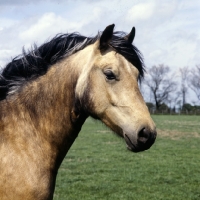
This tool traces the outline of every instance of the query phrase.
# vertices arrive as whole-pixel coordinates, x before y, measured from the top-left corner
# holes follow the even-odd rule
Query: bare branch
[[[170,94],[176,89],[176,85],[177,85],[175,81],[172,81],[172,79],[168,77],[169,72],[170,74],[170,69],[169,67],[162,64],[161,64],[157,66],[153,66],[148,70],[148,74],[147,77],[144,81],[144,84],[148,86],[153,95],[156,105],[156,109],[159,110],[160,105],[165,102],[168,102],[170,97]]]
[[[196,95],[199,101],[200,99],[200,65],[198,65],[190,71],[190,74],[188,79],[189,87],[193,90]]]

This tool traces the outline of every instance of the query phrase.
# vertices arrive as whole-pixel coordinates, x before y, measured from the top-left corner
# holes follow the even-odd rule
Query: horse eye
[[[114,73],[110,70],[106,71],[104,73],[106,77],[108,80],[112,80],[116,79],[116,77]]]

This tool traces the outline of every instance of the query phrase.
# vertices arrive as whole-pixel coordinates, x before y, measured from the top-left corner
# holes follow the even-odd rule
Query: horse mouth
[[[133,143],[127,134],[124,134],[124,138],[127,145],[127,149],[135,153],[147,150],[148,149],[153,145],[148,143],[146,145],[142,145],[138,143],[136,144]]]
[[[138,147],[137,149],[136,145],[133,144],[131,140],[126,133],[125,135],[124,133],[124,138],[127,145],[127,149],[131,151],[137,153],[135,152],[139,152]]]

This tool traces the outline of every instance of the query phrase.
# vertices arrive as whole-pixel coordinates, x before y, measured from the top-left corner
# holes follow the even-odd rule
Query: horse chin
[[[133,138],[131,138],[128,134],[124,134],[124,138],[127,145],[127,149],[131,151],[132,152],[136,153],[147,150],[151,147],[155,140],[154,140],[151,142],[144,145],[139,143],[139,142],[133,140]]]
[[[127,149],[131,151],[136,153],[139,152],[137,145],[138,144],[134,144],[128,136],[127,134],[124,134],[124,138],[127,145]]]

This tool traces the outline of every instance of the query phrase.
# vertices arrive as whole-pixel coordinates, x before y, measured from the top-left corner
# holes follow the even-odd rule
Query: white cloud
[[[145,3],[140,3],[136,5],[133,6],[128,12],[126,18],[129,21],[134,21],[136,22],[142,20],[146,20],[150,18],[153,14],[155,10],[156,6],[154,1],[149,1]]]
[[[48,38],[46,37],[52,37],[57,34],[57,33],[66,31],[66,26],[68,31],[73,30],[78,26],[81,27],[84,23],[71,22],[60,16],[55,14],[56,13],[50,12],[52,13],[46,13],[35,21],[33,24],[28,27],[23,31],[19,33],[19,39],[23,41],[37,41],[41,42],[47,40]]]
[[[4,28],[12,26],[16,23],[18,22],[14,19],[0,18],[0,30],[3,30]]]
[[[198,0],[193,1],[187,0],[180,1],[176,0],[167,1],[151,0],[152,1],[144,0],[127,0],[125,5],[121,0],[108,1],[104,0],[100,1],[92,1],[88,0],[82,1],[59,1],[49,0],[44,2],[39,0],[34,2],[23,0],[28,6],[18,6],[10,8],[6,7],[4,9],[3,15],[0,15],[0,46],[1,52],[0,63],[4,63],[3,58],[18,55],[21,51],[22,46],[28,47],[35,42],[40,44],[59,33],[73,32],[77,31],[84,35],[92,36],[96,34],[98,30],[103,30],[108,24],[115,23],[116,27],[115,30],[129,31],[133,25],[136,26],[136,37],[134,42],[144,55],[147,67],[148,65],[163,63],[177,68],[184,63],[199,63],[200,48],[198,46],[200,40],[199,23],[200,13],[198,8],[200,4]],[[184,59],[181,59],[181,55],[184,55]],[[10,0],[9,3],[15,2]],[[184,51],[184,48],[189,49]]]
[[[17,6],[30,4],[31,3],[39,3],[43,1],[43,0],[33,0],[35,1],[27,0],[6,0],[6,1],[4,0],[0,0],[0,5],[13,5]],[[64,2],[69,1],[71,0],[45,0],[47,2],[61,2],[66,1]]]
[[[98,29],[97,27],[95,31],[94,26],[91,26],[91,23],[95,23],[98,28],[99,26],[99,22],[103,13],[102,10],[103,10],[101,6],[91,6],[90,8],[85,4],[81,7],[74,7],[72,13],[68,14],[69,12],[65,11],[64,13],[65,8],[63,5],[59,11],[60,12],[47,12],[40,14],[39,12],[35,15],[34,11],[37,9],[30,10],[29,16],[27,11],[26,10],[25,16],[28,16],[28,17],[21,18],[16,20],[16,19],[12,17],[8,18],[9,16],[2,18],[0,14],[0,55],[1,53],[0,62],[0,66],[3,66],[10,61],[10,59],[20,54],[21,54],[22,48],[29,49],[35,43],[39,45],[55,36],[56,34],[61,33],[79,32],[86,35],[97,33]],[[20,12],[20,10],[26,9],[23,7],[21,8],[15,8],[15,14]],[[52,5],[46,10],[54,10]],[[70,7],[65,5],[68,11]],[[88,11],[86,8],[88,7]]]
[[[170,1],[170,3],[166,1],[160,1],[156,0],[148,1],[146,0],[136,4],[129,9],[126,16],[126,20],[133,23],[133,22],[138,25],[142,24],[149,27],[150,26],[156,26],[161,24],[162,26],[165,21],[169,21],[174,15],[176,12],[178,8],[178,5],[177,0],[174,0]]]
[[[156,0],[152,1],[143,0],[138,2],[129,9],[126,16],[127,24],[134,24],[136,27],[136,37],[135,41],[137,45],[142,52],[144,56],[147,66],[151,66],[155,64],[159,64],[162,63],[167,65],[174,70],[178,70],[179,67],[189,66],[193,67],[196,64],[200,63],[199,57],[200,53],[200,47],[198,46],[200,43],[200,31],[199,29],[200,23],[198,19],[200,18],[200,12],[198,11],[200,7],[199,1],[192,1],[186,0],[180,1],[176,0],[168,1],[160,1]]]

